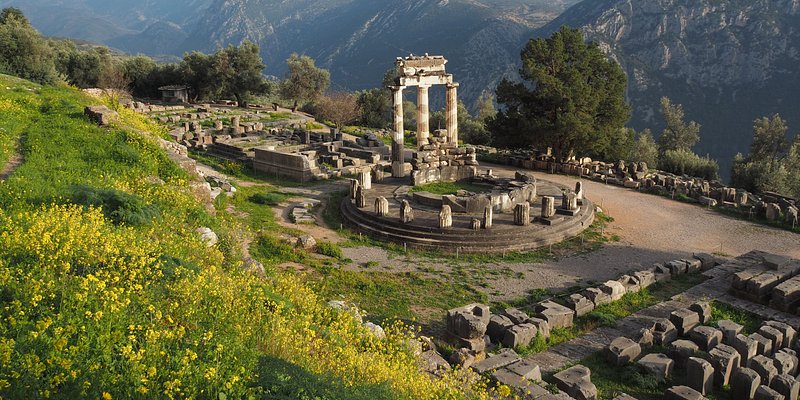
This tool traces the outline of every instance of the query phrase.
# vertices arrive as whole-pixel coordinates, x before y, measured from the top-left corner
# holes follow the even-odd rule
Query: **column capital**
[[[404,90],[407,86],[399,85],[391,85],[386,87],[394,91],[400,91]]]
[[[418,84],[420,85],[415,85],[419,88],[426,89],[431,87],[434,85],[428,84]]]
[[[451,82],[453,83],[448,83],[446,86],[447,88],[458,87],[460,86],[460,84],[456,82]]]

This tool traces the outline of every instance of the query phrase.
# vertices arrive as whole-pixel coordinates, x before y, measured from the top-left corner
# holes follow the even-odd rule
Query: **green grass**
[[[236,162],[227,160],[208,154],[204,151],[190,148],[189,153],[190,157],[226,175],[242,180],[247,180],[256,183],[267,183],[275,186],[288,187],[311,187],[325,183],[325,181],[320,181],[300,182],[290,179],[267,174],[254,170],[251,165],[246,165]]]
[[[440,195],[446,195],[455,194],[458,190],[463,190],[476,193],[487,192],[491,190],[491,187],[484,185],[480,185],[467,182],[437,182],[428,184],[416,186],[411,189],[411,192],[427,192]]]
[[[743,326],[742,334],[748,335],[757,331],[763,324],[763,319],[747,311],[739,309],[718,301],[712,301],[712,319],[706,324],[712,326],[716,326],[717,322],[721,320],[730,320]]]

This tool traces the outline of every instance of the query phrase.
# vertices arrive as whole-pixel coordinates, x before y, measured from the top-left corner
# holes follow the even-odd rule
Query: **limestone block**
[[[713,207],[717,206],[717,200],[709,197],[703,196],[698,197],[698,202],[702,205],[708,207]]]
[[[590,300],[583,296],[579,294],[572,294],[566,299],[567,307],[571,308],[575,312],[575,317],[579,317],[589,313],[594,310],[595,306]]]
[[[361,208],[365,208],[367,205],[363,187],[359,186],[358,186],[356,192],[356,196],[355,201],[356,207]]]
[[[785,351],[785,349],[782,349],[774,354],[773,358],[773,362],[779,374],[784,374],[795,375],[797,368],[798,359],[796,355],[790,353]]]
[[[670,376],[674,365],[674,361],[664,354],[658,353],[652,353],[646,355],[640,359],[637,363],[643,370],[660,378],[665,379]]]
[[[474,230],[480,230],[482,225],[481,220],[477,218],[472,218],[471,221],[471,229]]]
[[[757,343],[757,354],[768,356],[772,355],[773,349],[773,340],[769,339],[758,333],[754,333],[750,335],[749,334],[749,338],[753,340]]]
[[[639,280],[639,284],[640,288],[646,288],[650,286],[655,283],[655,275],[653,271],[646,270],[648,271],[640,271],[634,272],[634,276]]]
[[[694,389],[690,387],[686,386],[673,386],[666,391],[664,398],[667,400],[703,400],[705,399],[701,393]]]
[[[616,301],[620,299],[624,296],[625,292],[625,287],[621,283],[617,281],[609,280],[598,288],[610,296],[612,301]]]
[[[471,369],[480,374],[501,368],[517,362],[521,360],[517,353],[510,349],[505,349],[505,350],[495,355],[489,357],[472,365]]]
[[[531,318],[524,312],[516,308],[507,308],[503,311],[503,315],[509,318],[515,325],[524,323],[529,322]]]
[[[518,226],[525,226],[529,225],[531,220],[530,215],[530,204],[526,202],[516,204],[514,210],[514,224]]]
[[[610,295],[601,290],[597,288],[589,288],[580,293],[585,297],[591,301],[597,307],[601,305],[610,303],[612,300]]]
[[[624,393],[621,393],[612,399],[613,400],[638,400],[632,396],[627,394],[623,392]]]
[[[579,364],[557,373],[553,375],[553,380],[557,387],[576,400],[597,400],[597,390],[594,384],[592,384],[590,379],[591,373],[588,368]]]
[[[433,374],[440,373],[445,370],[449,370],[451,368],[449,364],[437,351],[433,350],[429,350],[424,352],[420,356],[420,358],[422,365],[423,370]]]
[[[379,216],[383,217],[388,215],[389,211],[389,202],[384,196],[380,196],[375,199],[375,203],[374,205],[375,209],[375,213]]]
[[[772,389],[765,385],[760,385],[757,389],[754,396],[754,400],[784,400],[784,396]]]
[[[487,333],[493,342],[499,343],[503,339],[506,330],[515,325],[507,316],[502,315],[493,314],[490,318],[487,328]]]
[[[610,363],[621,366],[634,361],[641,353],[641,346],[637,342],[625,337],[618,337],[611,342],[606,349],[606,357]]]
[[[758,342],[749,337],[745,336],[742,334],[737,334],[731,344],[731,346],[735,348],[741,357],[741,365],[745,366],[749,365],[751,359],[758,354]]]
[[[721,343],[723,335],[721,331],[715,328],[708,326],[699,326],[690,332],[689,337],[693,342],[697,344],[702,351],[709,351]]]
[[[693,304],[689,308],[690,310],[696,312],[699,316],[700,324],[708,323],[711,319],[712,315],[712,308],[710,302],[698,302]]]
[[[622,284],[625,289],[625,293],[633,293],[638,292],[642,288],[639,283],[639,279],[634,276],[630,275],[623,275],[616,281]]]
[[[439,214],[439,219],[438,217],[439,224],[439,228],[444,229],[452,227],[452,214],[451,209],[449,205],[443,205]]]
[[[354,200],[356,197],[357,191],[360,186],[359,180],[355,179],[350,179],[350,198]]]
[[[524,360],[509,365],[504,368],[526,379],[536,382],[541,382],[542,380],[541,370],[539,365],[532,362],[531,360]]]
[[[716,385],[721,386],[728,385],[733,371],[739,368],[741,357],[737,351],[731,346],[720,344],[709,351],[710,361],[715,370],[715,374],[714,381]]]
[[[700,316],[695,312],[688,309],[679,309],[672,312],[669,318],[670,320],[676,328],[679,336],[686,336],[694,327],[698,325]]]
[[[798,396],[800,392],[800,382],[798,382],[796,378],[791,375],[783,374],[775,377],[772,382],[771,387],[773,389],[784,397],[785,400],[797,400]]]
[[[731,388],[730,392],[733,400],[750,400],[754,398],[756,391],[761,384],[761,379],[759,374],[753,370],[748,368],[739,368],[733,374],[730,384]]]
[[[705,253],[698,253],[693,255],[693,257],[701,262],[701,270],[708,270],[716,265],[716,258],[712,255]]]
[[[485,335],[488,323],[490,318],[489,307],[482,304],[474,303],[469,305],[449,310],[447,313],[447,331],[459,337],[469,339],[476,339],[481,338]]]
[[[401,223],[407,224],[413,221],[414,217],[413,210],[408,200],[403,200],[401,204],[400,211],[400,217]]]
[[[656,321],[651,329],[654,339],[654,344],[663,346],[667,346],[675,340],[676,340],[678,336],[678,332],[675,326],[667,319],[660,319]]]
[[[762,336],[768,339],[772,342],[772,347],[773,351],[777,351],[779,349],[783,347],[783,335],[780,330],[768,325],[764,325],[759,329],[758,333]]]
[[[636,342],[640,344],[640,346],[644,348],[647,347],[651,347],[654,343],[654,339],[653,334],[651,329],[647,328],[641,328],[636,334],[633,338]]]
[[[749,368],[757,372],[761,378],[763,384],[769,385],[774,377],[778,375],[778,371],[774,364],[773,360],[763,355],[757,355],[750,360]]]
[[[672,342],[668,350],[668,354],[675,362],[678,368],[684,368],[688,359],[694,355],[700,348],[694,343],[687,340],[680,339]]]
[[[551,328],[570,328],[573,324],[574,311],[568,308],[552,301],[545,301],[535,305],[534,309],[538,316],[545,320]]]
[[[712,390],[714,375],[714,368],[710,362],[701,358],[691,357],[687,361],[687,380],[688,386],[697,391],[702,395],[709,394]]]
[[[543,319],[537,318],[532,318],[528,321],[536,326],[539,334],[546,339],[550,339],[550,327],[547,321]]]
[[[527,323],[518,325],[515,325],[507,329],[504,334],[502,341],[502,343],[505,347],[514,348],[529,345],[532,339],[536,337],[537,329],[533,324]]]
[[[729,320],[721,320],[717,322],[718,328],[722,331],[723,335],[723,342],[729,345],[731,345],[735,338],[743,330],[743,326],[739,324]]]
[[[491,229],[493,225],[493,209],[490,204],[484,208],[483,224],[483,228],[486,229]]]
[[[788,324],[782,322],[774,321],[768,321],[764,324],[776,329],[782,333],[783,337],[782,347],[786,348],[790,348],[794,346],[795,340],[797,335],[797,331],[793,327]]]
[[[543,196],[542,199],[541,218],[552,218],[555,214],[555,201],[554,197],[550,196]]]
[[[669,268],[670,272],[673,276],[687,273],[688,268],[687,264],[681,260],[674,260],[666,263],[665,264],[666,267]]]
[[[770,203],[766,204],[766,219],[770,221],[775,221],[779,219],[780,217],[781,209],[779,204],[775,203]]]
[[[691,273],[700,272],[702,268],[702,262],[699,260],[695,258],[690,258],[692,259],[682,259],[683,262],[686,263],[687,267],[687,273]]]

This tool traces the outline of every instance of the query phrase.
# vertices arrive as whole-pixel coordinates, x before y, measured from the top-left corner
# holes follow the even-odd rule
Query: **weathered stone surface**
[[[535,305],[534,309],[538,316],[546,320],[551,328],[567,328],[573,325],[574,312],[568,308],[552,301],[545,301]]]
[[[503,315],[507,317],[515,324],[520,324],[524,323],[529,322],[531,318],[524,312],[516,308],[507,308],[503,311]]]
[[[639,282],[639,279],[634,276],[630,275],[623,275],[616,281],[622,284],[625,289],[625,293],[634,293],[638,292],[642,288]]]
[[[640,288],[646,288],[650,286],[656,282],[655,275],[653,271],[646,270],[648,271],[638,271],[633,274],[639,281]]]
[[[687,272],[688,268],[687,264],[681,260],[673,260],[666,263],[665,264],[666,267],[669,268],[671,275],[675,276],[676,275],[684,274]]]
[[[616,301],[622,298],[626,294],[625,288],[619,281],[610,280],[599,286],[601,287],[598,288],[610,296],[612,301]]]
[[[672,342],[668,350],[668,354],[676,363],[679,368],[683,368],[686,364],[687,360],[695,354],[700,348],[694,343],[687,340],[680,339]]]
[[[317,244],[317,243],[313,236],[309,235],[306,235],[299,237],[296,242],[296,247],[302,248],[306,250],[310,250],[315,248]]]
[[[450,365],[439,353],[434,350],[424,351],[420,356],[420,359],[422,363],[422,369],[430,373],[437,374],[442,372],[440,371],[448,370],[450,369]]]
[[[555,201],[554,197],[550,196],[543,196],[542,199],[541,213],[541,217],[546,219],[551,218],[555,215]]]
[[[502,341],[502,343],[505,347],[512,348],[529,345],[532,339],[536,336],[537,329],[532,323],[525,323],[523,324],[515,325],[507,329],[504,334]]]
[[[765,356],[761,355],[757,355],[750,360],[749,368],[757,372],[761,378],[763,384],[769,385],[774,377],[778,375],[778,371],[775,366],[773,360]]]
[[[382,196],[378,196],[375,200],[374,206],[375,212],[378,216],[387,216],[389,212],[389,203],[387,199]]]
[[[414,215],[413,210],[408,200],[404,200],[401,202],[400,213],[400,222],[406,224],[412,222],[414,219]]]
[[[674,386],[665,391],[665,400],[703,400],[704,398],[702,394],[696,390],[690,387],[686,386]]]
[[[106,106],[103,105],[99,106],[86,106],[84,110],[84,114],[93,122],[101,126],[105,126],[119,119],[119,114]]]
[[[636,363],[647,372],[661,378],[665,379],[670,376],[675,362],[665,354],[657,353],[652,353],[644,356]]]
[[[521,360],[517,353],[510,349],[504,349],[504,351],[489,357],[472,365],[471,369],[481,374],[490,371],[504,367]]]
[[[764,325],[759,329],[758,333],[762,336],[768,339],[772,342],[772,347],[773,351],[777,351],[779,349],[783,347],[783,335],[780,330],[768,325]]]
[[[743,326],[739,324],[729,320],[721,320],[717,322],[718,328],[722,331],[723,335],[723,342],[726,344],[731,345],[735,338],[742,330]]]
[[[753,370],[748,368],[739,368],[734,373],[730,384],[731,388],[730,392],[733,400],[750,400],[754,398],[757,389],[761,384],[761,379],[759,374]]]
[[[526,379],[531,380],[535,382],[541,382],[542,380],[541,370],[538,364],[533,363],[532,361],[527,360],[523,360],[512,364],[504,368],[514,373],[521,376]]]
[[[714,376],[714,368],[711,363],[701,358],[691,357],[687,361],[687,382],[688,386],[697,391],[702,395],[706,395],[712,391]]]
[[[749,365],[750,360],[756,355],[758,354],[758,342],[742,334],[737,334],[731,344],[739,353],[741,357],[741,365],[745,366]]]
[[[657,345],[666,346],[676,340],[678,336],[678,332],[675,326],[667,319],[660,319],[656,321],[651,329],[654,339],[654,343]]]
[[[636,342],[626,337],[618,337],[611,342],[606,348],[606,357],[610,363],[622,366],[634,361],[641,353],[641,346]]]
[[[690,310],[696,312],[699,316],[700,320],[700,324],[708,323],[711,319],[712,315],[712,308],[710,302],[699,302],[692,304],[689,308]]]
[[[786,351],[786,349],[782,349],[774,354],[773,358],[776,369],[778,374],[786,374],[795,375],[797,369],[798,357],[791,353]]]
[[[463,369],[467,369],[476,362],[475,352],[464,348],[459,348],[453,352],[451,356],[449,361],[452,365],[461,367]]]
[[[439,214],[439,228],[445,229],[452,227],[452,212],[450,206],[445,204],[443,205]]]
[[[699,324],[700,320],[700,315],[690,309],[679,309],[672,312],[669,318],[670,320],[676,328],[679,336],[686,336],[693,328]]]
[[[591,371],[586,367],[582,365],[576,365],[565,370],[559,372],[553,375],[553,381],[559,389],[565,392],[570,396],[577,400],[595,400],[597,397],[597,390],[594,384],[592,384],[590,379],[591,375]]]
[[[612,399],[613,400],[637,400],[636,398],[623,392],[624,393],[621,393]]]
[[[798,396],[800,392],[800,382],[798,382],[796,378],[791,375],[783,374],[775,377],[770,387],[780,394],[784,396],[785,400],[797,400]]]
[[[692,330],[689,334],[690,339],[699,346],[702,351],[708,351],[712,349],[722,342],[723,335],[721,331],[715,328],[708,326],[699,326]]]
[[[575,317],[579,317],[589,313],[595,309],[594,303],[582,295],[578,294],[571,294],[566,300],[567,307],[568,307],[574,311]]]
[[[795,340],[797,335],[797,331],[793,327],[788,324],[782,322],[774,321],[766,321],[765,325],[775,328],[783,334],[783,347],[790,348],[794,346]]]
[[[591,301],[597,307],[601,305],[610,303],[612,300],[610,295],[603,291],[597,288],[589,288],[580,293],[585,297]]]
[[[719,386],[729,385],[730,379],[732,374],[740,365],[741,355],[732,347],[727,345],[721,344],[709,351],[710,361],[715,370],[714,383]]]
[[[705,253],[697,253],[692,256],[701,262],[701,270],[707,270],[713,267],[717,264],[716,258],[712,255]]]
[[[482,304],[474,303],[469,305],[449,310],[447,313],[447,331],[459,337],[467,339],[474,339],[483,338],[486,332],[490,317],[489,307]]]
[[[757,389],[753,399],[758,400],[784,400],[784,396],[772,389],[765,385],[760,385]]]
[[[771,339],[767,338],[762,335],[758,333],[753,333],[748,337],[753,340],[757,343],[757,353],[761,355],[770,356],[773,351],[773,342]]]
[[[531,318],[529,322],[536,326],[538,331],[538,334],[545,338],[545,339],[549,339],[551,334],[550,327],[547,321],[539,318]]]
[[[490,318],[489,322],[487,326],[487,333],[493,342],[499,343],[503,339],[506,330],[515,325],[507,316],[493,314]]]
[[[530,212],[530,203],[525,202],[516,204],[514,210],[514,224],[520,226],[525,226],[529,225],[531,221]]]
[[[654,341],[652,330],[648,328],[641,328],[636,334],[633,338],[643,348],[649,347],[653,345]]]

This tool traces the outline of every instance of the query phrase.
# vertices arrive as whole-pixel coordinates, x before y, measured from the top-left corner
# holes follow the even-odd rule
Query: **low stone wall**
[[[438,130],[433,133],[430,144],[424,145],[414,154],[411,162],[412,170],[411,174],[412,186],[435,182],[453,182],[472,178],[477,172],[476,150],[472,147],[459,148],[457,144],[447,142],[446,130]]]
[[[253,166],[256,171],[272,174],[285,177],[303,182],[313,180],[319,172],[319,168],[316,165],[314,158],[302,153],[285,153],[273,150],[268,150],[259,148],[255,148],[255,157],[253,161]]]

